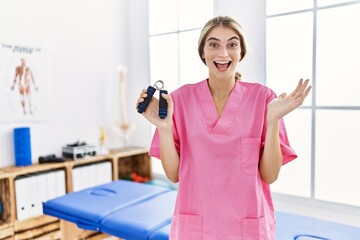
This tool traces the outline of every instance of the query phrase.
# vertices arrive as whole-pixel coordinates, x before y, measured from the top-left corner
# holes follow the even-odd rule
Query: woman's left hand
[[[277,98],[273,99],[268,105],[267,110],[268,108],[267,119],[270,120],[279,120],[292,111],[301,105],[310,91],[312,87],[308,86],[309,80],[310,79],[308,79],[304,81],[301,78],[295,90],[289,95],[285,93],[280,94]]]

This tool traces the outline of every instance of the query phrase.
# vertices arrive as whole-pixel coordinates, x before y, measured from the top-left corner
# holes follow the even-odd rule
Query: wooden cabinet
[[[141,148],[129,148],[111,151],[108,155],[104,155],[76,160],[69,160],[59,163],[34,164],[30,166],[22,167],[9,167],[0,169],[0,199],[3,210],[0,217],[0,240],[19,240],[32,239],[36,240],[61,239],[62,233],[60,230],[60,223],[59,219],[45,215],[39,215],[19,221],[17,217],[16,194],[15,184],[16,180],[20,178],[38,174],[44,174],[53,171],[63,170],[65,172],[64,177],[66,192],[68,193],[73,191],[73,170],[78,167],[105,162],[111,162],[112,180],[124,178],[134,172],[141,176],[151,178],[151,164],[147,149]],[[107,235],[88,231],[83,231],[73,239],[101,239]]]

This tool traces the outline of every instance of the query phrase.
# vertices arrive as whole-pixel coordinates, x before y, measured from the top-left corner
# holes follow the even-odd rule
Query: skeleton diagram
[[[31,82],[34,85],[36,92],[39,88],[36,86],[34,78],[31,69],[27,66],[26,61],[24,58],[20,58],[21,64],[15,68],[15,75],[13,83],[11,90],[14,90],[16,82],[18,81],[19,92],[21,97],[20,101],[22,108],[23,112],[25,115],[28,113],[32,115],[33,113],[31,103],[31,90],[30,86]]]

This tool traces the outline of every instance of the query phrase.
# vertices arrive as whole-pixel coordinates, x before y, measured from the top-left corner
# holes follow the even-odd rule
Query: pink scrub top
[[[170,236],[170,240],[274,240],[275,226],[274,210],[269,185],[262,180],[259,172],[258,165],[264,145],[266,130],[266,112],[268,103],[276,97],[275,93],[267,87],[260,84],[237,81],[220,118],[219,117],[209,89],[207,80],[197,83],[183,86],[171,94],[174,102],[174,116],[173,114],[175,144],[180,157],[178,194],[172,222]],[[279,135],[284,164],[297,157],[289,143],[284,123],[281,121]],[[150,149],[150,155],[160,159],[159,136],[156,130]]]

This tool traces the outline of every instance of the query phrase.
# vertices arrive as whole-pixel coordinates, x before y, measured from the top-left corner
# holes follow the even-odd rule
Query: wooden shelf
[[[77,160],[66,159],[66,161],[58,163],[35,164],[23,167],[17,167],[13,166],[0,169],[0,200],[3,205],[3,211],[0,217],[0,240],[17,240],[28,239],[39,240],[64,239],[64,232],[66,232],[59,219],[45,215],[30,218],[20,221],[16,220],[16,201],[15,180],[18,178],[59,170],[64,170],[65,174],[66,192],[72,192],[72,169],[85,165],[95,164],[107,161],[111,163],[112,171],[112,180],[116,180],[121,178],[130,173],[134,172],[142,176],[151,178],[151,159],[148,154],[148,150],[143,148],[135,147],[128,147],[130,148],[112,149],[109,154],[96,156]],[[83,230],[77,239],[95,240],[100,239],[120,239],[105,234]]]
[[[13,187],[10,183],[12,182],[10,177],[6,174],[5,174],[1,177],[8,176],[5,178],[0,179],[0,201],[2,205],[3,211],[0,217],[0,228],[3,224],[5,225],[9,223],[13,222],[12,215],[13,210],[14,210],[11,205],[11,200],[13,199],[14,195],[14,191]]]
[[[14,229],[12,224],[8,224],[0,221],[0,238],[1,240],[6,239],[12,239],[12,237],[14,234]]]
[[[45,239],[45,236],[60,236],[60,222],[58,219],[51,217],[51,219],[48,218],[48,216],[39,216],[39,217],[20,222],[16,222],[14,227],[15,237],[16,240],[39,239]]]

